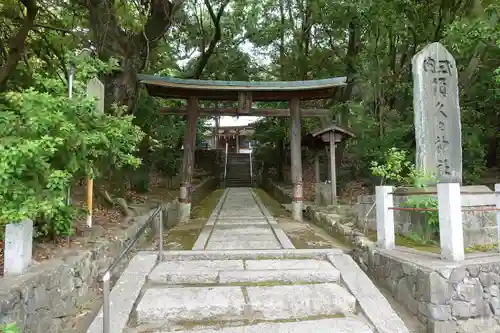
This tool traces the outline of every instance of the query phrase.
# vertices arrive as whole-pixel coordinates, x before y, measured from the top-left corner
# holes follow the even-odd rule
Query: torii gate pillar
[[[181,171],[181,182],[179,200],[179,208],[178,212],[179,222],[185,222],[189,220],[191,211],[191,187],[194,169],[194,159],[196,139],[196,127],[198,115],[199,103],[197,97],[190,97],[188,100],[188,123],[186,129],[184,140],[184,153]]]
[[[293,98],[290,102],[290,139],[291,161],[292,198],[292,218],[297,221],[302,221],[303,217],[303,195],[302,172],[301,141],[301,119],[300,102],[299,98]]]

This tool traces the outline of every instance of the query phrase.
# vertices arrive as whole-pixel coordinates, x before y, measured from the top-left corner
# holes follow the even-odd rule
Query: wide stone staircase
[[[250,154],[228,153],[227,160],[227,170],[225,182],[226,187],[252,187],[252,181],[250,163],[251,163]]]
[[[341,249],[296,249],[251,188],[228,188],[224,193],[191,251],[164,251],[160,261],[156,252],[142,251],[135,255],[113,288],[110,295],[110,333],[164,333],[168,332],[187,333],[409,333],[408,329],[373,283],[348,254]],[[86,333],[103,333],[103,313],[102,309]]]
[[[344,333],[363,333],[376,332],[370,321],[357,306],[357,300],[342,283],[340,272],[327,257],[315,256],[294,259],[287,258],[286,251],[276,256],[269,252],[262,252],[259,256],[236,251],[225,255],[229,258],[224,260],[222,255],[197,260],[196,255],[159,263],[149,274],[140,299],[133,313],[127,332],[153,332],[246,333],[274,332],[279,333],[331,332]],[[293,258],[293,251],[287,254]],[[337,252],[336,255],[347,256]]]

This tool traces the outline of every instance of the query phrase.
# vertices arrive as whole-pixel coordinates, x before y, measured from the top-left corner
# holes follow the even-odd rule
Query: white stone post
[[[459,261],[464,259],[464,243],[462,218],[461,203],[460,184],[456,183],[437,183],[438,201],[439,224],[440,236],[441,256],[443,260]]]
[[[376,186],[376,212],[377,234],[377,244],[379,248],[386,249],[393,249],[395,246],[395,236],[394,215],[394,211],[390,208],[394,207],[393,192],[393,186]]]
[[[31,263],[32,259],[33,229],[33,224],[32,220],[27,220],[17,223],[10,223],[5,226],[4,253],[4,275],[6,276],[23,274]]]
[[[499,251],[500,251],[500,184],[495,184],[495,196],[496,210],[497,208],[496,215],[497,235],[497,239]]]

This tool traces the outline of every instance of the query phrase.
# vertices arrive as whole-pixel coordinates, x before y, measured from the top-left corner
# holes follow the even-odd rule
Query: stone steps
[[[151,324],[172,325],[186,323],[250,321],[305,320],[312,317],[329,317],[354,315],[356,302],[354,297],[338,284],[332,283],[312,284],[243,287],[237,286],[191,287],[159,287],[149,288],[145,293],[136,309],[136,320],[139,325]]]
[[[373,333],[369,326],[362,322],[362,321],[351,318],[331,318],[333,319],[312,320],[297,322],[273,323],[262,323],[255,325],[230,327],[226,327],[221,329],[204,329],[193,331],[199,333]],[[176,333],[191,333],[192,331],[176,331]]]
[[[158,328],[176,326],[183,327],[183,323],[198,324],[202,328],[213,322],[222,323],[222,326],[232,326],[236,323],[244,323],[253,324],[261,322],[275,322],[270,326],[271,332],[279,332],[289,328],[276,321],[294,321],[355,316],[356,312],[356,299],[338,283],[340,279],[340,272],[327,261],[314,259],[300,259],[262,260],[186,260],[168,261],[160,263],[148,276],[148,286],[135,311],[136,324],[142,326],[153,325]],[[233,332],[252,332],[260,326],[256,325],[238,329]],[[292,329],[300,331],[300,325]]]

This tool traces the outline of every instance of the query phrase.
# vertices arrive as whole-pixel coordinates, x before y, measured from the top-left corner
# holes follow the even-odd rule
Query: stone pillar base
[[[178,208],[178,219],[179,223],[188,222],[190,218],[191,210],[191,203],[184,203],[180,202]]]
[[[292,216],[293,220],[298,221],[300,221],[299,222],[303,220],[303,210],[302,212],[303,206],[303,202],[301,201],[292,201]]]

